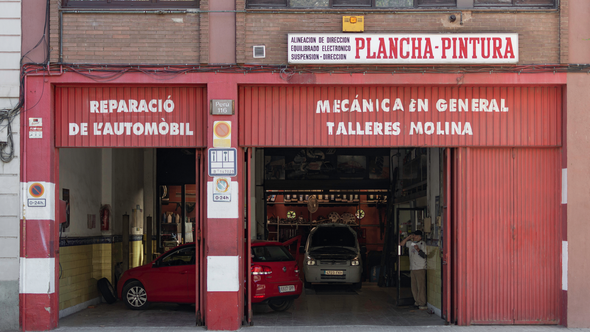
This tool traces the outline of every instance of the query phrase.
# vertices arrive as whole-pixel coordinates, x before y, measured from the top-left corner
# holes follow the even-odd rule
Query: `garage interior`
[[[257,148],[252,153],[252,199],[251,220],[255,221],[250,230],[252,239],[292,243],[288,247],[301,268],[303,263],[304,249],[309,232],[316,225],[326,223],[345,223],[357,232],[363,264],[362,288],[356,291],[351,284],[314,284],[303,292],[288,313],[274,313],[265,306],[253,304],[253,324],[261,326],[311,325],[367,324],[372,325],[430,325],[445,324],[441,318],[442,296],[442,253],[443,150],[434,148],[372,149],[297,148]],[[421,311],[414,307],[410,287],[408,249],[403,247],[398,263],[398,242],[417,229],[423,231],[428,250],[427,290],[428,310]],[[299,236],[300,241],[292,241]],[[301,278],[306,281],[302,271]]]
[[[363,289],[355,290],[349,285],[315,285],[305,291],[287,312],[273,312],[265,305],[253,305],[253,325],[258,326],[386,325],[399,326],[442,325],[441,312],[442,283],[441,252],[442,248],[443,150],[432,148],[372,149],[268,148],[252,150],[252,192],[251,239],[256,240],[286,241],[301,235],[300,249],[291,244],[290,249],[302,264],[302,248],[311,228],[317,223],[342,222],[349,224],[357,233],[362,252],[363,272]],[[70,203],[70,223],[63,228],[61,236],[60,313],[62,326],[85,326],[104,325],[105,314],[113,317],[112,326],[153,326],[159,324],[127,309],[120,301],[112,305],[101,303],[95,282],[104,276],[116,284],[118,275],[127,269],[149,263],[160,253],[179,244],[191,242],[196,238],[195,227],[200,217],[196,170],[200,151],[192,149],[89,149],[68,148],[60,150],[60,198]],[[414,307],[409,285],[409,263],[407,250],[402,251],[398,270],[397,244],[400,237],[418,229],[423,230],[428,248],[427,294],[429,310],[419,310]],[[165,316],[168,311],[179,322],[194,322],[195,306],[189,309],[170,304],[153,304],[146,310]],[[67,312],[77,306],[92,307],[71,315]],[[317,204],[317,212],[310,212],[310,196],[313,204]],[[104,210],[109,214],[105,225]]]
[[[59,181],[58,198],[66,202],[69,210],[67,221],[60,230],[60,254],[59,295],[60,317],[64,317],[83,308],[101,303],[101,295],[97,287],[97,281],[106,277],[116,289],[118,277],[126,270],[149,263],[160,254],[177,245],[194,241],[195,225],[201,217],[196,203],[198,199],[196,165],[200,155],[198,149],[74,148],[60,148],[59,153]]]

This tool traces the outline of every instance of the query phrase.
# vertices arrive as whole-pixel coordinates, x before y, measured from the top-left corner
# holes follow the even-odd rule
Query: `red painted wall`
[[[561,87],[509,87],[487,86],[461,87],[420,86],[302,86],[240,86],[240,145],[270,147],[278,146],[343,147],[441,146],[559,146],[561,142]],[[460,106],[461,102],[467,105],[464,109]]]
[[[198,87],[179,87],[161,86],[157,87],[135,86],[123,87],[105,86],[101,87],[59,87],[55,89],[56,108],[56,147],[205,147],[204,117],[207,109],[206,89]]]

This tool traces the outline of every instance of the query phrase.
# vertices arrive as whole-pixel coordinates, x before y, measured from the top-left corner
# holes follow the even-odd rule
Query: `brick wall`
[[[559,63],[559,45],[560,33],[559,29],[560,13],[548,11],[533,13],[469,12],[463,11],[463,25],[460,24],[459,14],[456,22],[450,23],[448,19],[450,13],[427,13],[419,14],[389,13],[365,13],[365,33],[397,33],[401,32],[422,33],[466,33],[515,32],[519,33],[520,45],[520,64],[534,64]],[[295,14],[288,14],[257,13],[246,14],[243,25],[245,37],[238,40],[238,63],[277,64],[285,63],[287,59],[287,33],[294,33],[341,32],[342,13],[334,14],[323,13]],[[266,45],[267,58],[263,59],[253,59],[252,54],[252,45]]]
[[[216,62],[209,59],[209,0],[202,0],[201,5],[201,14],[86,14],[63,13],[63,61],[69,63],[188,64]],[[448,20],[450,13],[426,12],[422,13],[386,12],[365,12],[365,32],[372,33],[400,32],[427,33],[455,32],[462,33],[517,32],[520,38],[520,64],[553,64],[567,61],[567,38],[561,38],[567,30],[567,0],[562,0],[560,11],[516,12],[484,11],[463,11],[462,20],[458,10],[456,22],[452,23]],[[291,13],[279,10],[271,11],[250,10],[244,14],[245,0],[236,0],[236,58],[237,63],[258,64],[285,64],[287,59],[287,34],[293,32],[341,32],[341,17],[347,12],[314,11]],[[57,9],[57,1],[53,1],[51,28],[52,62],[59,59],[59,29]],[[253,59],[252,54],[253,45],[266,45],[267,57],[263,59]]]
[[[200,63],[207,64],[209,61],[209,15],[201,15],[201,20],[199,29],[200,33],[201,50],[200,57]],[[203,12],[209,10],[209,0],[200,0],[200,8]]]
[[[568,34],[569,28],[569,0],[561,0],[560,3],[560,63],[564,64],[569,62],[569,38]]]
[[[201,62],[201,54],[200,41],[202,37],[199,27],[201,14],[190,13],[186,14],[87,14],[63,13],[63,62],[68,63],[159,64],[193,64]],[[59,25],[52,21],[52,61],[59,61]]]

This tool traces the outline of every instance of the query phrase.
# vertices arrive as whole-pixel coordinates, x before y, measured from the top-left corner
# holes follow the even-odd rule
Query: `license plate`
[[[340,270],[325,270],[324,273],[324,275],[344,275],[344,271]]]
[[[285,286],[279,286],[279,292],[281,293],[290,292],[294,292],[295,290],[295,286],[293,285],[287,285]]]

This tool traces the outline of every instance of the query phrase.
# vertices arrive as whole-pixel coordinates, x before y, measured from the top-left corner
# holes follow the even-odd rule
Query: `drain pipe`
[[[58,61],[60,64],[63,63],[63,17],[63,13],[61,10],[59,13],[59,56]]]

